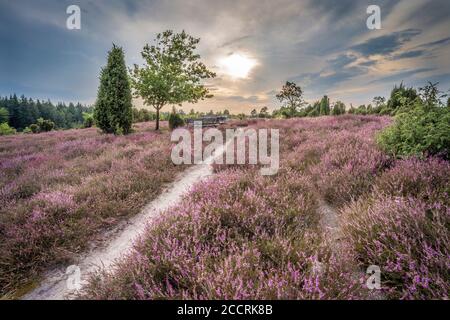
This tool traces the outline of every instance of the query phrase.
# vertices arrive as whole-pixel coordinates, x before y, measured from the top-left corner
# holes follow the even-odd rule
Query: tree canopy
[[[155,45],[145,45],[141,54],[145,62],[143,66],[134,65],[134,67],[131,71],[131,80],[134,91],[136,97],[141,97],[146,105],[156,108],[156,130],[159,130],[159,114],[161,109],[167,104],[176,105],[180,105],[184,102],[195,103],[206,98],[212,97],[207,87],[202,82],[203,80],[215,77],[215,73],[211,72],[200,60],[200,55],[196,53],[197,46],[201,40],[188,35],[184,30],[179,34],[169,30],[157,35],[155,41]]]
[[[283,86],[281,90],[276,96],[279,101],[284,104],[284,107],[288,109],[289,113],[287,116],[294,117],[300,108],[301,109],[305,104],[303,96],[303,91],[301,87],[292,82],[287,81]]]
[[[114,45],[108,55],[108,61],[106,67],[101,70],[100,79],[100,85],[98,91],[94,114],[97,125],[101,130],[107,133],[113,133],[117,134],[121,133],[126,134],[130,133],[132,122],[132,97],[123,50],[123,49]]]

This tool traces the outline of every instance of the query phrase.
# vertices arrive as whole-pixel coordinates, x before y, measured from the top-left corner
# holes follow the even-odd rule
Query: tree
[[[346,107],[344,103],[340,101],[337,101],[334,105],[332,109],[331,114],[336,116],[340,115],[345,114],[346,110]]]
[[[283,106],[289,110],[288,117],[292,117],[296,116],[298,109],[302,108],[305,104],[303,97],[303,92],[300,86],[297,86],[295,83],[287,81],[285,85],[282,88],[280,92],[275,96],[279,101],[285,105]]]
[[[257,109],[253,109],[251,112],[251,116],[252,118],[256,118],[258,115],[257,111],[255,110]]]
[[[169,116],[169,120],[168,118],[169,124],[169,128],[172,130],[185,125],[184,119],[181,116],[177,111],[175,107],[173,107],[172,110],[171,114]]]
[[[379,96],[375,97],[374,96],[373,103],[374,104],[376,108],[380,108],[385,104],[386,100],[386,98]]]
[[[406,108],[411,108],[418,97],[417,92],[414,88],[406,88],[402,82],[399,86],[395,86],[391,92],[390,98],[387,103],[386,110],[383,110],[382,114],[388,114],[395,115],[399,110],[401,111]]]
[[[265,106],[261,108],[259,115],[260,118],[269,118],[269,116],[268,107]]]
[[[419,89],[420,96],[424,103],[426,107],[437,106],[443,106],[442,99],[448,96],[446,95],[448,94],[443,94],[443,92],[438,89],[438,83],[427,82],[429,83],[425,86]]]
[[[130,86],[125,62],[123,49],[114,45],[108,55],[108,61],[106,67],[101,70],[100,79],[100,85],[98,91],[94,114],[97,125],[103,132],[118,134],[122,133],[127,134],[131,132],[132,118],[132,98]]]
[[[7,109],[2,107],[1,109],[0,107],[0,124],[3,123],[7,123],[9,120],[9,113]]]
[[[329,115],[330,113],[330,103],[329,98],[325,95],[322,99],[320,103],[320,107],[319,114],[322,115]]]
[[[155,44],[151,46],[145,45],[141,54],[145,62],[143,68],[136,65],[131,71],[132,85],[135,91],[135,95],[142,98],[145,104],[156,108],[156,130],[159,130],[160,111],[165,105],[169,104],[180,105],[184,102],[195,103],[206,98],[211,98],[212,96],[207,88],[201,83],[203,80],[215,77],[215,73],[209,71],[205,65],[200,60],[200,55],[195,52],[200,39],[192,37],[184,31],[177,33],[169,30],[157,35],[155,40]]]

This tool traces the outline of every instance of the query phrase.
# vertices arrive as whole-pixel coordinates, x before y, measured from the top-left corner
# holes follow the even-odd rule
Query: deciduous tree
[[[184,31],[177,33],[170,30],[157,34],[154,45],[146,45],[141,54],[146,63],[141,67],[136,64],[131,71],[132,85],[135,91],[135,95],[142,98],[145,104],[156,108],[156,130],[159,130],[160,111],[166,104],[180,105],[184,102],[195,103],[203,99],[212,97],[208,89],[202,82],[203,80],[215,77],[215,73],[211,72],[200,60],[200,55],[196,52],[197,46],[200,40],[189,35]]]

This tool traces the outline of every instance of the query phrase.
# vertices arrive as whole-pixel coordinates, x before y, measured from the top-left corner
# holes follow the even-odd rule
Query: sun
[[[257,65],[257,61],[243,54],[237,53],[233,53],[223,58],[219,59],[219,67],[222,69],[223,73],[235,79],[243,79],[248,78],[249,74],[253,68]]]

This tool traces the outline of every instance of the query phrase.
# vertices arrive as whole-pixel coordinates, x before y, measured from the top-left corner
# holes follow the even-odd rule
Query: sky
[[[370,102],[376,96],[387,96],[394,85],[403,81],[408,86],[420,87],[430,81],[440,83],[440,90],[450,90],[450,0],[444,0],[174,0],[97,0],[93,1],[39,0],[0,0],[0,95],[23,94],[29,97],[68,102],[94,103],[99,83],[98,76],[113,43],[124,48],[127,66],[143,63],[140,53],[146,43],[152,43],[157,33],[170,29],[178,32],[182,30],[201,39],[198,51],[208,68],[217,73],[217,78],[205,82],[215,97],[194,105],[183,105],[183,110],[188,111],[192,108],[201,111],[229,109],[233,113],[246,112],[266,106],[271,110],[280,106],[275,97],[285,81],[294,81],[302,87],[307,101],[312,102],[326,94],[334,101],[340,100],[348,104],[357,105]],[[69,5],[78,5],[81,9],[81,30],[69,30],[66,26],[67,15],[66,10]],[[369,5],[378,5],[381,10],[381,30],[369,30],[365,22],[369,16],[366,11]],[[141,107],[143,102],[135,100],[136,106]]]

